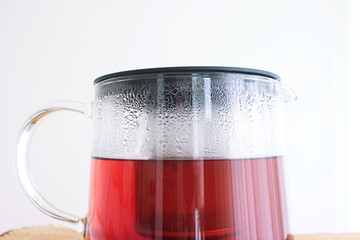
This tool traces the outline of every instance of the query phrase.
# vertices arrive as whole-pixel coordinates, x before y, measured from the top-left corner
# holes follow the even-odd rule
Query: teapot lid
[[[271,78],[275,80],[280,81],[280,77],[274,73],[262,70],[248,68],[232,67],[208,66],[189,66],[185,67],[172,67],[152,68],[132,70],[118,72],[105,75],[99,77],[94,80],[94,85],[105,80],[118,77],[148,74],[170,73],[189,72],[217,72],[232,73],[236,73],[261,76]]]

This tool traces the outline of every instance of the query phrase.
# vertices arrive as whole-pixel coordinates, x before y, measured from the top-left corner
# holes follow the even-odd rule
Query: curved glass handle
[[[31,140],[36,126],[38,126],[40,121],[41,120],[52,113],[64,110],[76,112],[84,114],[89,117],[91,116],[91,104],[82,103],[73,101],[58,101],[49,104],[34,114],[26,121],[21,130],[17,140],[16,165],[17,175],[22,191],[31,203],[38,209],[45,214],[56,220],[58,223],[74,229],[79,233],[83,233],[84,229],[85,219],[64,212],[55,207],[46,200],[37,190],[34,186],[31,176],[28,170],[28,156]]]

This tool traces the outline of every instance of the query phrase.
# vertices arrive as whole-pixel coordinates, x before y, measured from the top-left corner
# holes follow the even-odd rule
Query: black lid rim
[[[248,68],[232,67],[210,66],[185,66],[183,67],[171,67],[151,68],[123,71],[104,75],[99,77],[94,80],[94,85],[106,80],[119,77],[139,75],[146,74],[167,73],[190,72],[214,72],[235,73],[261,76],[271,78],[275,80],[280,81],[280,77],[276,74],[267,71],[256,69]]]

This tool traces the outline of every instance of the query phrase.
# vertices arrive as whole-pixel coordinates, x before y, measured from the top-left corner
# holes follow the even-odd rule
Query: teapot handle
[[[89,117],[91,116],[91,104],[72,101],[58,101],[51,103],[39,110],[29,118],[27,120],[20,131],[17,141],[15,161],[16,161],[16,166],[17,178],[22,191],[30,202],[39,210],[53,219],[57,222],[68,227],[72,228],[83,235],[85,223],[85,219],[65,212],[55,207],[46,200],[38,191],[34,186],[31,175],[28,168],[28,155],[33,133],[41,120],[53,113],[65,110],[81,113]]]

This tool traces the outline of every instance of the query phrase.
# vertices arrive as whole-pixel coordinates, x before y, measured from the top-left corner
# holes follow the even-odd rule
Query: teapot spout
[[[277,83],[278,87],[277,88],[277,94],[282,102],[287,103],[292,101],[297,100],[297,96],[296,94],[290,87],[283,83]]]

